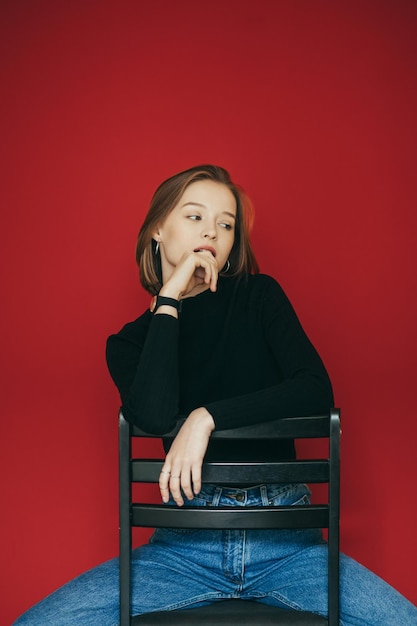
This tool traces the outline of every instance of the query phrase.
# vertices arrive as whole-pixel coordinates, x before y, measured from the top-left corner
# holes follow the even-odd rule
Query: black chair
[[[340,475],[340,411],[333,408],[328,414],[319,416],[286,418],[253,426],[213,433],[212,438],[235,439],[326,438],[329,444],[326,458],[302,459],[281,462],[249,463],[204,463],[202,481],[226,486],[230,484],[249,485],[264,483],[328,483],[327,503],[307,506],[244,508],[180,508],[132,501],[132,483],[157,483],[164,459],[131,458],[133,436],[149,438],[150,435],[130,425],[120,413],[119,420],[120,470],[120,626],[189,625],[219,626],[224,625],[255,626],[280,625],[339,626],[339,509]],[[157,612],[131,617],[130,612],[131,583],[130,578],[130,558],[132,546],[132,530],[135,526],[152,528],[163,527],[224,529],[285,528],[327,528],[329,548],[328,557],[328,619],[306,612],[282,609],[265,605],[255,601],[225,600],[197,608]],[[181,421],[169,435],[173,438],[181,426]]]

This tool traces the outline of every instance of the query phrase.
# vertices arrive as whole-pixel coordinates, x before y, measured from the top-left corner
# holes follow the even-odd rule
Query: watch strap
[[[183,301],[172,298],[158,295],[156,299],[155,307],[153,312],[155,313],[160,306],[170,306],[174,307],[179,313],[181,310],[181,306],[182,302]]]

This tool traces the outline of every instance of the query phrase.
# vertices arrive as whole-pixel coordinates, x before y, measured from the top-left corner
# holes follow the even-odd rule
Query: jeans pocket
[[[308,495],[304,495],[297,501],[291,504],[291,506],[295,506],[310,505],[310,499]]]
[[[302,506],[311,504],[311,493],[307,485],[300,484],[298,485],[288,485],[287,487],[280,490],[269,499],[269,506]]]

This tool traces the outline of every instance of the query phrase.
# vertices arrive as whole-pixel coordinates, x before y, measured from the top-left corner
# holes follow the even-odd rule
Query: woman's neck
[[[202,283],[204,284],[198,285],[195,287],[187,294],[181,299],[184,299],[194,297],[208,290],[209,288],[208,284]]]

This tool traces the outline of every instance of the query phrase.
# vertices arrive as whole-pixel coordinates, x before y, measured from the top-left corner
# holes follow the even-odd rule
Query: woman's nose
[[[205,238],[215,239],[217,236],[217,232],[215,227],[213,226],[206,226],[202,231],[202,237]]]

